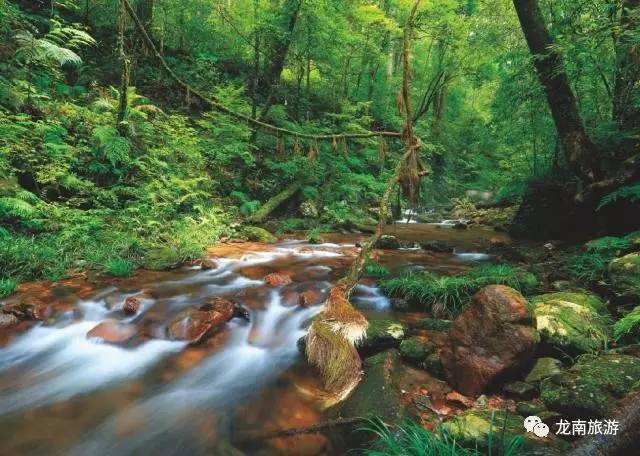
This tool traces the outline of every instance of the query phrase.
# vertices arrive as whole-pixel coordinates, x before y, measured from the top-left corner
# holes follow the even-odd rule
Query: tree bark
[[[119,92],[119,101],[117,115],[116,126],[119,132],[122,136],[126,136],[127,130],[125,123],[126,114],[128,105],[128,92],[130,72],[130,63],[125,51],[125,44],[124,37],[126,25],[127,11],[123,0],[119,0],[117,23],[117,42],[119,58],[121,66],[121,78]]]
[[[640,47],[633,35],[640,26],[640,0],[623,0],[619,24],[619,31],[615,35],[616,69],[613,102],[613,117],[623,132],[629,137],[635,136],[640,130]],[[638,143],[638,138],[632,138],[624,142],[623,147],[619,149],[620,153],[616,154],[617,158],[625,159],[632,155],[634,150]]]
[[[553,47],[554,43],[546,25],[537,0],[513,0],[514,5],[524,34],[534,61],[534,65],[540,82],[544,89],[560,141],[563,146],[567,162],[574,172],[585,181],[591,182],[601,177],[597,149],[588,136],[579,112],[575,96],[571,89],[568,77],[565,70],[562,56]]]

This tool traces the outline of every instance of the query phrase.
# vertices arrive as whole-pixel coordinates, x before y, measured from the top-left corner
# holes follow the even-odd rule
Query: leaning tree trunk
[[[122,136],[126,136],[128,131],[125,121],[128,104],[128,92],[130,73],[130,63],[125,51],[125,39],[124,39],[127,15],[127,11],[123,0],[119,0],[117,23],[117,39],[118,55],[121,66],[121,78],[119,92],[119,102],[117,114],[116,126],[119,132]]]
[[[616,58],[615,84],[613,98],[613,117],[628,139],[624,141],[623,147],[619,148],[616,158],[624,160],[630,157],[634,152],[638,144],[638,140],[636,136],[640,131],[640,46],[635,35],[640,26],[640,0],[623,0],[622,8],[618,30],[615,34],[616,38],[615,46]]]
[[[584,180],[590,182],[600,178],[600,174],[597,149],[588,137],[581,117],[579,113],[575,96],[572,91],[564,66],[562,56],[552,47],[554,43],[546,25],[537,0],[513,0],[514,5],[525,37],[534,60],[534,64],[539,80],[545,91],[549,105],[560,141],[563,146],[568,164],[576,174]]]

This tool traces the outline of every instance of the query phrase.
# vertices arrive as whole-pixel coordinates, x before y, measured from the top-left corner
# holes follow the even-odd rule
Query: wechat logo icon
[[[545,438],[549,433],[549,427],[544,423],[542,421],[539,417],[535,416],[528,416],[524,421],[524,426],[527,432],[532,432],[538,437]]]

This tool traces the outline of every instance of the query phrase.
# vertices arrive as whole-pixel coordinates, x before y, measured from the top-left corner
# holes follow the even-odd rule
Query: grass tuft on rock
[[[17,282],[12,279],[0,279],[0,299],[4,298],[9,296],[15,292],[17,288]]]
[[[389,275],[389,270],[385,267],[378,263],[374,261],[369,261],[365,266],[365,272],[367,276],[375,278],[381,278],[385,277]]]
[[[105,272],[109,275],[116,277],[129,277],[133,272],[135,265],[130,261],[126,259],[113,259],[107,261],[104,266]]]
[[[388,296],[402,298],[408,301],[412,306],[441,315],[455,316],[462,310],[476,292],[488,285],[495,284],[507,285],[526,295],[535,291],[538,285],[538,281],[535,275],[520,268],[509,265],[497,265],[479,266],[462,275],[456,276],[444,276],[433,273],[424,273],[410,274],[381,282],[381,290]]]

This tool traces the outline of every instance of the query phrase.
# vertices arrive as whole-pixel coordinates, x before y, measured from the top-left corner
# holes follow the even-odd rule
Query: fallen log
[[[249,222],[256,223],[263,223],[273,211],[283,203],[295,195],[296,192],[301,188],[302,184],[297,182],[290,185],[281,192],[271,198],[252,215],[248,219]]]

